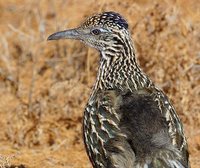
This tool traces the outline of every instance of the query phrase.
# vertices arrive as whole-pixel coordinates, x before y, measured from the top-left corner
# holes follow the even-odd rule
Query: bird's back
[[[93,103],[93,111],[85,111],[90,115],[85,124],[86,139],[91,139],[86,142],[90,157],[93,162],[95,168],[146,168],[155,168],[160,167],[167,168],[171,167],[178,168],[184,168],[189,167],[188,162],[187,145],[183,144],[184,138],[181,131],[178,130],[179,125],[176,125],[176,119],[172,117],[171,121],[167,121],[161,104],[164,104],[161,99],[157,100],[157,95],[164,94],[154,88],[148,89],[144,89],[132,92],[130,91],[122,91],[110,90],[97,93],[95,101],[96,108]],[[173,136],[169,131],[170,122],[175,123],[172,130],[177,129]],[[168,99],[165,99],[166,109],[170,107],[167,106]],[[91,130],[87,131],[90,126]],[[171,137],[175,136],[175,140]],[[95,135],[95,139],[94,137],[90,135]],[[95,117],[91,115],[97,115]],[[174,144],[173,141],[177,141]],[[92,119],[96,118],[96,120]]]

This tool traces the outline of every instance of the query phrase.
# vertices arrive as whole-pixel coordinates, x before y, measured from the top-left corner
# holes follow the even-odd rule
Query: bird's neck
[[[101,52],[101,58],[96,83],[93,89],[96,90],[104,90],[121,89],[119,90],[127,89],[132,91],[137,90],[144,87],[148,87],[149,86],[151,82],[148,78],[142,71],[139,67],[136,61],[135,56],[135,51],[132,43],[130,39],[126,41],[130,42],[124,47],[124,46],[120,49],[114,52],[113,56],[109,48],[109,52],[106,50]]]

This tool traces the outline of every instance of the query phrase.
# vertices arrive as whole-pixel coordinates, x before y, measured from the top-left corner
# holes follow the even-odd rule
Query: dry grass
[[[49,167],[64,168],[92,168],[86,155],[82,140],[81,123],[84,107],[95,79],[98,63],[98,55],[96,51],[87,48],[79,42],[69,41],[47,42],[46,37],[55,31],[76,26],[87,16],[94,13],[107,10],[117,11],[127,18],[136,46],[140,63],[144,70],[151,78],[158,85],[165,91],[172,101],[184,124],[185,131],[188,138],[192,168],[198,168],[200,164],[200,77],[200,4],[198,0],[155,1],[139,0],[107,0],[97,1],[91,0],[83,1],[73,0],[69,1],[59,0],[9,0],[0,2],[0,95],[0,126],[0,167],[13,167],[17,165],[21,168],[45,168]]]

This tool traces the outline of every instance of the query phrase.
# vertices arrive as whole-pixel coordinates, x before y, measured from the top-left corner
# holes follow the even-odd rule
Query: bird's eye
[[[98,29],[94,29],[91,31],[93,33],[91,34],[98,35],[102,32]]]

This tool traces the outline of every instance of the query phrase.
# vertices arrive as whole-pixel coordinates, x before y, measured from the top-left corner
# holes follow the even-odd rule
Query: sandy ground
[[[98,52],[76,41],[62,41],[46,42],[48,35],[58,30],[75,27],[91,14],[103,11],[116,11],[122,14],[128,21],[135,44],[139,61],[143,69],[157,85],[165,91],[170,98],[183,122],[189,145],[190,157],[192,168],[200,168],[200,162],[200,48],[200,0],[194,0],[167,0],[163,1],[157,0],[153,1],[141,0],[104,0],[100,1],[88,0],[83,1],[73,0],[9,0],[5,1],[1,0],[0,5],[0,100],[0,167],[13,168],[17,166],[21,168],[47,168],[51,167],[62,168],[92,168],[88,159],[83,145],[81,124],[84,108],[90,93],[91,88],[95,80],[98,63]]]

